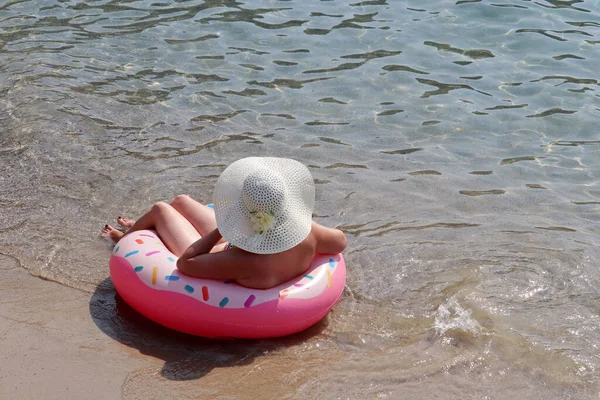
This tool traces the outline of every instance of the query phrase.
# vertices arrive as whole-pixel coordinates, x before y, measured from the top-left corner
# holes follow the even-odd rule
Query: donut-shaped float
[[[149,319],[166,327],[189,334],[212,338],[234,337],[239,338],[260,338],[284,336],[301,331],[315,324],[325,316],[341,296],[346,280],[345,262],[341,254],[333,255],[316,255],[306,273],[293,280],[267,290],[251,289],[230,282],[195,278],[181,274],[176,267],[177,257],[167,249],[154,231],[142,230],[130,233],[123,237],[113,249],[110,259],[110,274],[117,292],[131,307]]]

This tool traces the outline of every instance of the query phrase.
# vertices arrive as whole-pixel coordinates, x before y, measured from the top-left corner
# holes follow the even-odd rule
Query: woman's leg
[[[201,236],[204,236],[216,228],[217,226],[213,209],[202,204],[194,200],[187,195],[179,195],[174,198],[170,204],[177,211],[194,226]],[[120,216],[117,219],[118,224],[125,229],[130,229],[134,226],[136,221]]]
[[[214,210],[194,200],[187,195],[177,195],[170,204],[175,209],[186,219],[191,223],[201,236],[204,236],[215,229],[217,225],[215,217]]]
[[[201,236],[193,225],[171,205],[163,202],[158,202],[145,214],[136,221],[127,233],[140,230],[149,229],[154,229],[165,244],[176,256],[180,256],[190,245],[201,238]],[[110,237],[114,240],[120,239],[114,231],[121,233],[108,225],[102,232]]]

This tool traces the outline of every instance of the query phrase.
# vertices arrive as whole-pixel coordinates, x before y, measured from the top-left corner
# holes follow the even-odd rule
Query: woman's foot
[[[134,220],[119,216],[117,218],[117,223],[122,227],[126,229],[130,229],[134,224],[136,221]]]
[[[118,230],[107,224],[108,225],[105,225],[101,232],[101,236],[112,239],[114,242],[118,242],[124,235],[124,233]]]

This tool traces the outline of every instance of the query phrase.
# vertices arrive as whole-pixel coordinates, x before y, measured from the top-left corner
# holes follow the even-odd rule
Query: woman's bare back
[[[347,242],[344,234],[340,230],[327,228],[313,222],[311,232],[301,243],[289,250],[279,253],[267,255],[260,255],[260,262],[254,267],[254,273],[247,277],[243,277],[236,280],[239,284],[244,286],[263,289],[273,287],[292,279],[306,272],[309,267],[316,253],[327,254],[337,254],[344,250]]]
[[[267,289],[278,285],[302,274],[309,268],[312,260],[316,253],[329,254],[336,254],[342,252],[346,246],[347,242],[345,235],[340,230],[327,228],[313,222],[309,235],[298,245],[281,253],[269,254],[256,254],[247,252],[238,248],[234,248],[219,252],[202,254],[188,258],[183,254],[176,266],[185,274],[201,278],[218,279],[231,279],[243,286],[260,289]]]

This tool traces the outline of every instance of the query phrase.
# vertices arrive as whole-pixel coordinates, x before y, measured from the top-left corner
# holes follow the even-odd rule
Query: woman
[[[186,275],[207,279],[232,280],[243,286],[261,289],[271,288],[302,274],[308,269],[315,254],[338,254],[346,248],[347,240],[342,231],[321,226],[312,220],[315,197],[314,181],[309,171],[302,163],[290,159],[267,157],[249,157],[237,161],[228,166],[218,179],[213,195],[214,211],[185,195],[179,195],[170,203],[159,202],[135,222],[118,216],[117,221],[130,232],[145,229],[154,229],[169,249],[178,257],[177,268]],[[125,234],[106,224],[101,234],[117,241]]]

